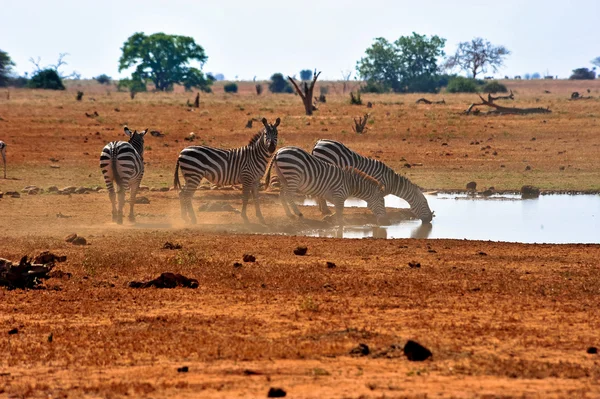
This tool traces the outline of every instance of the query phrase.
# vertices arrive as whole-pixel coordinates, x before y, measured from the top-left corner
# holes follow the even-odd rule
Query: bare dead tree
[[[344,95],[347,89],[347,85],[350,80],[352,73],[352,71],[351,70],[347,70],[345,71],[341,71],[342,76],[343,80],[343,93]]]
[[[363,116],[365,117],[359,117],[358,120],[355,117],[354,120],[355,126],[352,127],[354,132],[358,134],[360,134],[365,133],[367,129],[366,125],[368,121],[370,114],[368,113]]]
[[[492,101],[501,100],[499,99],[506,100],[514,100],[514,95],[512,91],[513,90],[510,90],[510,94],[505,96],[492,97],[489,93],[488,95],[488,99]]]
[[[425,98],[421,98],[416,101],[416,104],[422,104],[420,103],[429,104],[446,104],[445,100],[444,99],[437,101],[431,101]]]
[[[314,76],[311,83],[303,82],[303,87],[304,91],[303,92],[292,77],[288,76],[288,80],[292,83],[296,91],[302,99],[305,109],[306,115],[312,115],[313,111],[317,109],[313,101],[313,94],[314,86],[321,72],[319,70],[318,74],[315,68]]]
[[[512,107],[514,108],[500,106],[493,103],[494,100],[490,94],[488,94],[488,99],[486,100],[480,95],[478,95],[481,100],[481,103],[475,103],[471,104],[465,112],[466,116],[472,113],[476,115],[480,115],[482,114],[479,109],[474,109],[475,107],[480,106],[486,106],[494,108],[494,110],[489,111],[483,115],[493,115],[516,114],[521,114],[544,113],[549,113],[552,111],[547,108],[520,108]]]

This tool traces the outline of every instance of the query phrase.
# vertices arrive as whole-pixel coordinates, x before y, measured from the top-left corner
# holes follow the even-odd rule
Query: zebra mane
[[[265,133],[265,129],[263,129],[257,133],[249,140],[248,145],[248,146],[252,146],[253,144],[257,143],[260,137]]]
[[[369,175],[355,168],[350,166],[347,166],[343,168],[345,172],[353,174],[363,180],[372,185],[377,186],[380,191],[384,191],[384,185],[376,179]]]

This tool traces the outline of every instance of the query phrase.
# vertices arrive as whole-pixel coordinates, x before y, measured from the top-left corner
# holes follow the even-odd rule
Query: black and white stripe
[[[129,142],[121,141],[115,141],[108,144],[103,148],[100,158],[100,167],[102,171],[112,205],[112,220],[121,225],[123,221],[123,210],[125,199],[125,191],[131,188],[129,221],[135,222],[134,206],[137,190],[141,182],[144,171],[143,153],[144,149],[144,137],[148,130],[131,132],[126,126],[124,129],[125,134],[130,137]],[[118,202],[118,208],[117,208],[114,184],[117,184]]]
[[[336,209],[336,216],[340,225],[343,224],[343,215],[344,201],[350,197],[355,197],[366,201],[368,208],[377,216],[379,224],[387,221],[383,195],[383,187],[373,178],[354,168],[341,168],[319,159],[298,147],[284,147],[277,152],[270,163],[266,178],[266,185],[269,185],[272,167],[274,168],[281,185],[280,199],[288,216],[293,216],[288,207],[288,202],[295,214],[302,218],[302,214],[298,209],[293,200],[293,195],[299,193],[324,198],[333,203]]]
[[[6,150],[7,144],[2,141],[0,141],[0,153],[2,157],[3,161],[4,171],[4,179],[6,179]]]
[[[431,222],[433,214],[420,188],[405,177],[398,174],[382,162],[362,156],[351,150],[342,143],[336,141],[321,139],[315,144],[311,154],[322,160],[341,167],[353,167],[363,172],[377,180],[385,187],[384,195],[392,194],[401,198],[409,203],[414,214],[425,223]],[[329,213],[327,206],[324,200],[320,200],[319,205],[323,213]]]
[[[190,146],[181,151],[176,166],[174,180],[174,188],[181,188],[178,171],[180,167],[186,184],[180,193],[181,213],[183,219],[195,224],[196,218],[192,205],[192,198],[203,177],[216,185],[225,185],[242,184],[242,194],[243,204],[241,214],[245,222],[248,222],[246,211],[249,196],[252,195],[255,203],[256,215],[260,222],[264,223],[258,200],[258,190],[260,179],[264,174],[270,157],[276,149],[278,133],[277,129],[281,118],[277,118],[275,124],[270,124],[263,117],[264,128],[250,140],[249,144],[243,147],[232,149],[222,149],[205,146]]]

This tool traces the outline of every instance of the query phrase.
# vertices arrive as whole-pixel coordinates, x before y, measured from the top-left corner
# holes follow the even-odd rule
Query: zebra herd
[[[242,195],[243,203],[241,215],[247,224],[248,220],[246,212],[249,196],[254,200],[256,216],[260,223],[265,223],[260,207],[258,193],[261,179],[265,174],[265,187],[269,186],[273,168],[281,184],[280,199],[287,215],[303,217],[293,200],[293,195],[300,193],[317,197],[320,210],[327,218],[331,216],[326,201],[333,203],[337,222],[342,226],[344,201],[351,196],[365,200],[369,209],[374,213],[379,224],[388,223],[383,196],[390,194],[396,195],[409,203],[414,214],[425,223],[431,223],[433,213],[420,189],[406,178],[397,174],[382,162],[359,155],[341,143],[333,140],[319,140],[310,153],[298,147],[284,147],[275,152],[277,147],[279,118],[272,125],[263,117],[264,128],[252,138],[246,146],[227,150],[206,146],[188,146],[181,151],[175,166],[174,186],[179,192],[182,219],[195,225],[197,220],[192,205],[192,197],[203,178],[217,185],[227,185],[242,184]],[[129,138],[129,142],[121,141],[111,142],[103,148],[100,159],[100,165],[112,205],[113,221],[122,224],[125,191],[131,189],[129,221],[135,221],[134,206],[136,194],[144,172],[143,152],[145,135],[148,130],[131,132],[126,126],[125,133]],[[179,177],[179,168],[186,183],[182,186]],[[115,190],[117,184],[118,204]]]

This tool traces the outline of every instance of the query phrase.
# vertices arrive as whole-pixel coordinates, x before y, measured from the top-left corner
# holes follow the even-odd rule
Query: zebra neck
[[[142,159],[143,157],[144,144],[143,139],[132,138],[129,142],[133,147],[139,155]]]
[[[264,142],[264,137],[265,133],[263,132],[259,137],[256,142],[253,143],[248,146],[249,149],[261,155],[265,158],[267,158],[271,156],[265,143]]]

